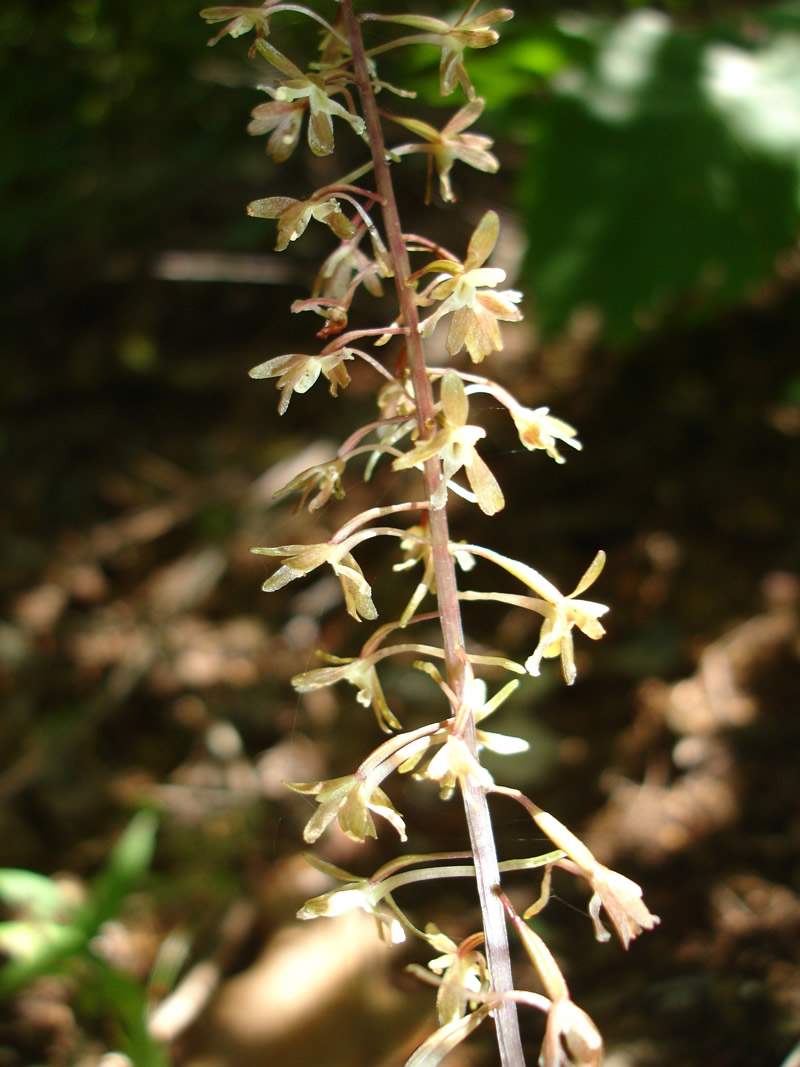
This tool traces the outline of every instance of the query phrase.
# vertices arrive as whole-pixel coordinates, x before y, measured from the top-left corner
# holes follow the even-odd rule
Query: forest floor
[[[151,803],[161,812],[156,859],[91,950],[144,985],[169,946],[178,959],[169,989],[151,981],[152,1028],[180,1067],[245,1067],[265,1062],[330,1067],[398,1065],[434,1025],[432,993],[403,971],[409,961],[426,962],[424,947],[386,948],[366,917],[294,923],[296,908],[330,884],[301,859],[308,804],[281,784],[345,774],[381,739],[372,716],[338,688],[296,698],[288,678],[314,664],[313,647],[350,655],[360,639],[327,580],[298,583],[269,598],[260,591],[266,568],[250,546],[322,539],[346,515],[392,492],[382,471],[368,488],[349,474],[346,500],[310,517],[270,494],[298,469],[319,462],[370,408],[370,381],[360,373],[336,402],[319,385],[278,420],[273,384],[248,382],[246,368],[292,347],[294,337],[276,338],[276,312],[297,292],[281,286],[168,281],[146,272],[122,285],[110,279],[57,294],[31,345],[66,357],[43,374],[34,363],[19,370],[4,452],[3,593],[7,608],[0,630],[2,864],[57,876],[81,898],[136,808]],[[779,1067],[800,1040],[800,688],[797,395],[791,398],[800,321],[795,293],[773,293],[709,326],[658,333],[621,356],[577,336],[530,352],[527,334],[486,367],[531,406],[545,404],[577,427],[585,448],[561,468],[521,450],[495,410],[484,455],[507,490],[508,507],[495,529],[459,505],[453,518],[457,538],[485,538],[570,589],[600,547],[609,561],[592,594],[612,607],[604,641],[577,640],[579,683],[564,688],[555,666],[523,686],[492,726],[528,737],[532,753],[491,767],[585,837],[597,856],[640,882],[661,925],[629,948],[594,943],[583,896],[558,874],[541,929],[563,966],[575,999],[597,1020],[613,1067]],[[91,988],[100,979],[85,961],[72,961],[57,975],[39,978],[5,1003],[0,1026],[1,1066],[99,1064],[125,1025]],[[441,806],[434,792],[398,786],[391,794],[409,817],[409,851],[464,847],[458,803]],[[475,899],[449,886],[403,899],[418,923],[433,921],[458,938],[476,926]],[[500,610],[466,618],[477,642],[525,658],[536,639],[528,619]],[[364,849],[333,833],[319,843],[320,856],[367,875],[397,847],[390,828]],[[497,835],[503,856],[531,855],[548,847],[512,809],[497,805]],[[413,726],[422,683],[387,670],[386,687],[403,724]],[[493,1063],[489,1030],[447,1061],[464,1065]],[[363,566],[387,601],[404,591],[398,576],[381,578],[379,557],[366,552]],[[542,1019],[523,1018],[529,1063],[538,1056]],[[521,879],[509,884],[523,906],[539,891]],[[520,959],[520,983],[533,981]]]

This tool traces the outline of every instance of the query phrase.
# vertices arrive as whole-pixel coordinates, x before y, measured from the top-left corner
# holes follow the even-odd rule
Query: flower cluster
[[[567,685],[577,680],[573,632],[599,640],[607,607],[582,597],[602,571],[606,555],[599,551],[571,593],[565,594],[533,567],[482,545],[450,540],[447,505],[453,494],[477,506],[484,517],[499,514],[506,502],[501,485],[479,451],[488,432],[469,411],[473,394],[489,394],[511,418],[523,448],[563,463],[562,447],[581,450],[576,429],[543,407],[527,407],[500,384],[465,368],[503,350],[501,324],[520,322],[522,293],[506,285],[506,272],[491,262],[500,234],[500,216],[488,209],[473,229],[463,259],[425,235],[404,232],[394,194],[395,174],[424,156],[428,167],[427,204],[435,168],[441,202],[453,203],[456,163],[489,175],[499,169],[491,138],[472,129],[485,110],[464,65],[469,51],[497,43],[497,26],[513,16],[505,7],[475,14],[476,0],[456,20],[413,14],[356,14],[352,0],[340,0],[334,24],[301,3],[267,0],[258,7],[220,6],[203,10],[206,22],[223,25],[208,44],[252,33],[249,57],[267,65],[258,86],[270,98],[252,109],[249,133],[267,136],[266,151],[277,163],[287,160],[300,143],[305,123],[308,147],[315,157],[331,157],[341,134],[370,149],[370,161],[338,178],[326,159],[315,164],[329,182],[320,188],[258,198],[248,205],[248,215],[276,223],[275,250],[285,251],[319,223],[326,248],[309,293],[291,303],[292,312],[311,311],[323,318],[321,350],[274,355],[249,371],[254,379],[276,379],[281,416],[322,377],[334,398],[348,386],[357,359],[356,387],[363,398],[365,378],[373,374],[378,411],[323,461],[295,475],[275,496],[295,493],[314,514],[344,498],[344,476],[362,461],[367,482],[380,462],[425,489],[369,507],[317,543],[256,547],[253,552],[277,561],[262,587],[270,593],[329,565],[340,584],[346,611],[358,623],[374,621],[393,593],[365,575],[354,553],[368,539],[391,536],[400,547],[399,574],[420,564],[421,573],[401,612],[369,632],[357,656],[323,655],[324,665],[302,671],[291,680],[301,695],[346,682],[358,707],[370,709],[384,738],[353,772],[286,785],[314,803],[302,836],[311,844],[335,828],[354,842],[376,837],[383,819],[406,842],[406,820],[389,795],[387,781],[395,772],[435,786],[444,800],[460,791],[475,852],[399,856],[367,879],[315,859],[310,862],[339,885],[306,902],[298,914],[303,920],[360,909],[376,919],[382,936],[395,943],[412,933],[438,953],[420,974],[437,987],[438,1027],[407,1061],[407,1067],[438,1063],[491,1015],[496,1025],[503,1064],[523,1062],[513,1013],[519,1003],[548,1013],[541,1067],[598,1067],[603,1043],[591,1018],[573,1002],[563,975],[545,943],[523,920],[547,904],[553,868],[588,880],[592,893],[588,908],[598,940],[610,937],[599,916],[605,914],[624,945],[660,921],[646,909],[639,885],[601,865],[573,833],[519,792],[497,784],[482,762],[483,750],[509,755],[527,751],[526,739],[485,730],[483,721],[516,692],[518,679],[494,686],[496,673],[539,676],[542,660],[559,657]],[[413,44],[438,49],[440,94],[462,91],[464,99],[440,125],[378,108],[378,93],[412,100],[415,94],[380,80],[375,62],[383,52]],[[394,892],[411,883],[454,877],[477,880],[484,928],[457,941],[433,926],[418,930],[394,900]],[[462,634],[461,604],[485,600],[531,611],[541,618],[537,644],[523,664],[476,647]],[[500,860],[496,853],[487,798],[497,792],[521,802],[556,849],[533,859]],[[387,657],[406,657],[423,675],[439,710],[428,724],[405,730],[394,708],[401,709],[390,672],[381,677]],[[273,23],[285,14],[313,20],[322,30],[317,57],[298,65],[279,50]],[[544,867],[539,896],[521,919],[499,887],[500,875]],[[469,575],[481,559],[523,583],[523,593],[458,587],[455,565]],[[514,989],[504,916],[520,937],[545,993]],[[377,299],[392,282],[398,303],[389,315],[374,314],[375,325],[355,329],[348,323],[362,289]],[[431,368],[424,351],[442,321],[449,366]],[[361,34],[380,22],[380,43],[368,49]],[[401,127],[403,143],[386,142],[382,120],[390,130]],[[440,638],[417,639],[437,622]]]

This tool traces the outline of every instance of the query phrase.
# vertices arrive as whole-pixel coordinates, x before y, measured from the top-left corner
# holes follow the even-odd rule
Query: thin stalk
[[[389,253],[391,257],[402,323],[407,328],[407,354],[417,408],[420,439],[428,439],[436,429],[433,394],[428,376],[414,293],[409,283],[411,271],[386,154],[379,112],[372,88],[365,51],[352,0],[340,0],[368,132],[378,193],[383,198],[382,211]],[[498,860],[486,794],[478,783],[468,777],[463,797],[475,865],[477,886],[482,912],[487,962],[493,991],[505,993],[513,989],[506,921],[502,904],[492,889],[500,883]],[[460,701],[464,693],[466,656],[453,557],[449,549],[449,531],[446,510],[428,510],[429,528],[448,683]],[[525,1067],[515,1004],[504,998],[493,1012],[502,1067]],[[424,463],[423,476],[427,500],[432,500],[442,478],[440,460],[436,456]],[[471,718],[463,737],[474,756],[477,747],[474,722]]]

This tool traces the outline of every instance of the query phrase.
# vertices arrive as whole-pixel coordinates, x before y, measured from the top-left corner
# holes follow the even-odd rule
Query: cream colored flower
[[[426,152],[434,160],[440,180],[440,195],[445,202],[454,202],[455,198],[450,181],[450,173],[455,162],[460,161],[480,171],[487,173],[496,173],[499,168],[499,161],[489,150],[493,145],[492,139],[485,135],[462,132],[476,121],[484,108],[484,101],[477,98],[459,110],[440,131],[424,121],[392,115],[393,120],[424,139],[428,144],[403,145],[391,150],[399,156],[412,152]]]
[[[306,100],[274,101],[256,106],[251,112],[251,121],[246,129],[253,137],[271,132],[266,147],[267,152],[275,162],[284,162],[293,152],[299,141],[303,117],[309,105]]]
[[[357,702],[365,707],[372,707],[380,727],[386,733],[401,728],[401,724],[388,706],[374,663],[369,656],[352,659],[325,654],[325,659],[336,665],[307,671],[293,677],[292,684],[298,692],[305,692],[346,681],[358,688]]]
[[[403,41],[430,43],[441,49],[440,74],[440,93],[444,96],[453,92],[457,84],[461,85],[468,98],[473,99],[475,95],[473,87],[465,68],[463,58],[466,48],[484,48],[496,44],[500,35],[491,28],[494,24],[506,21],[514,16],[511,9],[496,9],[467,20],[460,20],[454,25],[438,18],[420,15],[405,15],[393,16],[367,15],[362,18],[385,21],[407,26],[423,31],[420,35]]]
[[[594,892],[589,905],[589,912],[595,927],[595,935],[598,941],[608,940],[609,935],[600,921],[600,908],[604,909],[625,949],[643,930],[651,930],[660,923],[660,918],[650,913],[642,898],[642,889],[636,882],[598,863],[589,879]]]
[[[573,684],[577,674],[574,658],[572,630],[575,626],[593,641],[605,635],[605,631],[598,618],[609,610],[608,606],[575,598],[591,585],[601,571],[605,562],[605,553],[600,550],[572,592],[564,596],[552,587],[553,593],[544,602],[540,609],[545,617],[540,632],[539,642],[536,649],[526,662],[526,669],[533,676],[539,675],[539,666],[542,658],[552,658],[560,655],[564,677],[568,684]]]
[[[532,567],[482,546],[469,544],[461,548],[495,563],[513,575],[538,594],[539,598],[502,593],[487,593],[468,590],[458,594],[465,600],[495,600],[533,610],[544,616],[537,647],[525,663],[526,670],[533,676],[538,676],[542,659],[560,655],[564,677],[567,684],[573,684],[577,674],[574,658],[572,630],[576,627],[593,641],[598,639],[606,633],[598,618],[609,610],[606,605],[577,598],[579,594],[589,587],[601,572],[605,562],[605,552],[599,551],[573,591],[565,596],[547,579]]]
[[[305,231],[312,218],[324,223],[343,241],[355,236],[355,228],[342,212],[339,202],[334,198],[318,199],[313,197],[305,201],[299,201],[289,197],[276,196],[257,200],[250,203],[247,209],[248,214],[253,217],[278,220],[278,238],[275,248],[276,252],[285,250],[289,243],[298,239]]]
[[[424,268],[424,273],[436,272],[450,276],[436,283],[424,297],[427,301],[441,301],[439,308],[419,324],[419,332],[424,336],[430,336],[441,317],[453,313],[446,344],[449,355],[456,355],[465,345],[473,362],[480,363],[486,355],[503,348],[498,321],[521,321],[521,312],[514,306],[522,299],[522,294],[514,290],[495,292],[496,287],[505,280],[505,272],[499,268],[489,268],[482,266],[495,246],[499,231],[499,220],[496,212],[488,211],[480,221],[470,240],[464,263],[451,260],[438,260]]]
[[[332,396],[338,395],[339,388],[345,388],[350,382],[349,375],[343,363],[354,358],[349,348],[334,348],[329,353],[326,349],[317,356],[293,353],[276,357],[256,366],[249,371],[249,376],[254,379],[278,378],[277,387],[282,393],[278,408],[279,414],[283,415],[287,410],[293,393],[303,394],[311,388],[322,374],[330,383],[329,391]]]
[[[341,829],[351,839],[363,842],[367,836],[375,838],[377,834],[372,814],[377,814],[389,821],[398,833],[402,841],[406,840],[404,820],[394,807],[385,792],[368,777],[355,774],[329,780],[309,783],[285,783],[289,788],[301,794],[315,796],[319,807],[304,829],[304,840],[309,843],[315,842],[334,819],[338,820]]]
[[[356,134],[363,135],[366,128],[364,120],[360,117],[352,114],[332,98],[331,94],[337,87],[332,74],[321,75],[307,72],[291,78],[280,85],[274,92],[275,101],[282,104],[290,103],[296,105],[301,101],[307,104],[310,114],[308,132],[308,144],[313,154],[320,156],[332,154],[334,148],[333,117],[341,118],[349,124]]]
[[[302,921],[322,917],[335,917],[357,909],[373,916],[376,920],[381,937],[393,945],[405,942],[406,936],[403,924],[398,917],[399,912],[381,882],[360,878],[338,867],[306,854],[305,860],[318,871],[345,883],[325,893],[306,901],[295,916]],[[391,903],[387,907],[383,900],[388,896]]]
[[[311,152],[318,156],[329,155],[334,150],[333,117],[342,118],[361,137],[367,126],[362,118],[351,113],[332,98],[335,93],[347,92],[347,86],[350,76],[346,71],[335,66],[320,73],[302,71],[285,56],[260,37],[255,44],[264,57],[286,77],[277,88],[262,87],[273,99],[272,103],[259,105],[252,111],[252,120],[247,132],[257,135],[276,128],[267,148],[277,160],[283,160],[292,152],[297,143],[303,112],[309,111],[308,142]]]
[[[455,474],[463,468],[478,505],[485,514],[491,515],[501,510],[505,503],[502,491],[494,476],[475,449],[476,442],[487,435],[482,427],[467,424],[469,405],[462,382],[454,371],[449,370],[443,375],[441,386],[442,426],[431,438],[417,442],[411,451],[393,461],[393,470],[400,470],[418,467],[435,456],[439,456],[442,466],[442,480],[431,501],[431,506],[438,511],[446,505],[448,487]]]
[[[292,581],[309,573],[323,564],[330,564],[341,583],[348,613],[358,622],[362,619],[374,620],[378,615],[372,599],[372,591],[359,566],[349,549],[352,544],[363,538],[359,534],[340,543],[329,542],[312,545],[288,545],[269,547],[255,547],[250,550],[255,554],[284,558],[284,562],[272,576],[263,583],[262,590],[268,592],[277,591]]]
[[[550,415],[548,406],[532,409],[520,405],[508,408],[518,431],[520,439],[525,448],[529,450],[542,449],[559,464],[565,463],[564,457],[558,452],[557,442],[561,441],[577,450],[582,450],[582,445],[576,438],[577,431],[570,425],[562,420]]]
[[[644,930],[650,930],[660,923],[660,918],[650,913],[642,898],[642,889],[637,883],[599,863],[585,844],[556,818],[549,813],[540,809],[532,816],[539,827],[566,855],[592,887],[593,893],[589,906],[589,912],[595,926],[595,936],[598,941],[607,941],[610,935],[600,920],[600,908],[604,908],[625,949]]]
[[[257,39],[266,38],[269,34],[269,22],[270,14],[267,9],[272,5],[265,4],[260,7],[254,7],[234,5],[211,7],[201,10],[200,15],[208,24],[225,21],[226,25],[211,39],[207,42],[209,46],[213,46],[226,35],[237,38],[255,28]],[[251,49],[251,59],[254,54],[255,44]]]
[[[277,499],[294,491],[302,491],[302,496],[296,510],[303,507],[311,494],[316,490],[315,494],[308,503],[308,511],[320,510],[332,497],[338,500],[344,499],[345,494],[340,480],[345,468],[345,459],[336,459],[306,469],[272,494],[272,498]]]

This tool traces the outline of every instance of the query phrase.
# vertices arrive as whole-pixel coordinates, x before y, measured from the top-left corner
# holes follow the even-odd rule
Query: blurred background
[[[428,958],[423,945],[387,949],[366,917],[294,923],[300,903],[332,885],[301,858],[309,803],[281,783],[345,775],[382,739],[374,720],[343,688],[296,697],[288,679],[318,663],[313,649],[354,656],[364,639],[324,578],[263,595],[264,566],[250,546],[323,540],[355,510],[392,499],[385,469],[366,487],[349,468],[346,500],[309,516],[271,493],[300,470],[326,459],[355,426],[374,417],[374,378],[360,370],[335,402],[319,384],[278,419],[273,383],[248,381],[247,368],[286,351],[316,352],[315,323],[287,311],[308,289],[334,238],[321,226],[278,256],[273,224],[244,214],[253,198],[310,193],[363,159],[361,143],[339,123],[335,158],[311,159],[303,146],[279,169],[245,128],[271,70],[228,37],[210,51],[196,0],[6,0],[0,12],[3,140],[3,329],[0,680],[0,952],[0,1065],[243,1067],[268,1062],[325,1067],[399,1065],[435,1026],[433,996],[403,969]],[[456,205],[425,205],[425,160],[406,160],[400,182],[405,229],[435,236],[460,256],[487,207],[502,215],[496,260],[526,294],[524,324],[504,327],[505,348],[485,368],[531,407],[545,405],[578,428],[583,447],[562,468],[522,450],[502,411],[476,396],[471,409],[490,430],[483,453],[506,490],[507,509],[490,523],[466,505],[454,507],[454,534],[524,558],[568,590],[601,547],[609,561],[591,596],[610,605],[607,637],[596,646],[577,636],[578,684],[566,690],[555,665],[522,685],[492,726],[528,738],[532,752],[490,767],[584,836],[599,858],[641,882],[662,926],[630,947],[595,945],[580,888],[555,875],[555,898],[539,921],[575,996],[603,1030],[612,1067],[795,1065],[800,1061],[800,752],[798,639],[800,342],[800,4],[521,4],[495,49],[469,54],[468,69],[487,108],[474,129],[492,135],[503,168],[495,178],[455,164]],[[382,57],[385,80],[419,88],[418,104],[382,93],[381,106],[441,125],[464,98],[438,99],[438,52],[425,46]],[[434,789],[401,781],[387,788],[409,821],[409,852],[465,847],[459,803],[441,806]],[[475,930],[478,909],[469,887],[448,883],[400,899],[418,924],[434,921],[456,939]],[[531,619],[499,608],[466,614],[475,644],[525,659],[537,639]],[[393,708],[407,728],[429,721],[430,682],[397,663],[382,675]],[[391,828],[363,848],[329,832],[317,854],[363,877],[397,851]],[[388,569],[400,557],[365,551],[360,560],[379,593],[382,619],[396,617],[410,580]],[[496,806],[497,836],[503,857],[534,855],[548,847],[515,809]],[[308,19],[286,12],[270,39],[295,58],[316,41]],[[489,1027],[446,1062],[468,1066],[496,1063]],[[391,303],[365,296],[356,309],[370,327],[391,320]],[[522,1017],[528,1062],[536,1062],[543,1020]],[[386,9],[458,17],[459,10],[399,1]],[[539,885],[519,876],[508,885],[523,908]],[[367,41],[379,45],[393,33],[373,24]],[[521,958],[518,985],[535,982]]]

